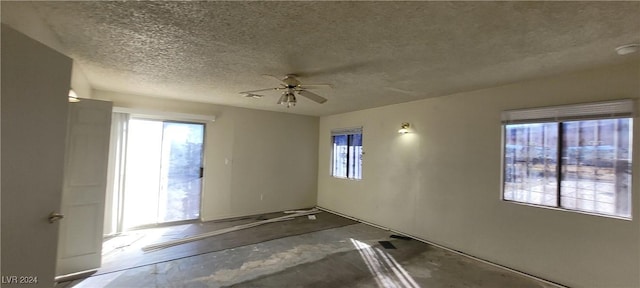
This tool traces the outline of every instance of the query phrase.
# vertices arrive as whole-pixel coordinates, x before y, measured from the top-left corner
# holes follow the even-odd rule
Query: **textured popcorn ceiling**
[[[614,48],[624,44],[640,42],[640,2],[132,2],[32,2],[17,5],[31,5],[57,35],[71,57],[78,60],[94,88],[163,97],[312,115],[326,115],[403,102],[514,82],[537,77],[625,61],[638,56],[616,56]],[[323,105],[299,97],[298,106],[289,109],[276,104],[278,92],[266,92],[261,99],[244,98],[237,92],[278,86],[278,82],[260,75],[267,74],[282,76],[289,73],[298,74],[303,83],[331,83],[333,87],[312,90],[330,100]],[[11,13],[11,9],[3,9],[3,13]]]

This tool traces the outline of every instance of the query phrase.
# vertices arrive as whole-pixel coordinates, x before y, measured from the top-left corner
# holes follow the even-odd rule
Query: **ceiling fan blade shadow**
[[[253,98],[258,99],[263,97],[264,95],[255,94],[251,93],[246,93],[244,96],[244,97],[249,98]]]
[[[304,90],[299,90],[298,93],[303,96],[313,101],[321,104],[326,102],[327,100],[327,99],[314,93]]]

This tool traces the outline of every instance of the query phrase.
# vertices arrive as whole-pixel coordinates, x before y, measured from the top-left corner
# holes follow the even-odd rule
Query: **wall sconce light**
[[[401,129],[398,130],[398,133],[403,134],[409,133],[410,124],[406,122],[404,122],[403,124],[402,122]]]
[[[75,102],[79,102],[78,95],[77,96],[76,92],[72,89],[69,90],[68,98],[68,102],[75,103]]]

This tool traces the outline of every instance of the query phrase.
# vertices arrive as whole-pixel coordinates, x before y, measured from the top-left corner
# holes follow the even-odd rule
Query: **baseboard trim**
[[[80,271],[82,272],[73,273],[65,275],[56,276],[54,280],[56,284],[59,283],[71,281],[75,280],[89,277],[98,271],[98,269],[90,269],[92,270]]]
[[[316,206],[317,209],[353,220],[374,227],[397,234],[409,237],[430,245],[440,248],[445,250],[480,262],[499,268],[515,273],[519,275],[539,281],[544,283],[550,285],[560,288],[567,288],[569,287],[558,283],[548,280],[505,266],[483,259],[474,256],[454,249],[449,248],[440,244],[403,232],[395,230],[379,225],[354,217],[329,209],[320,206]]]

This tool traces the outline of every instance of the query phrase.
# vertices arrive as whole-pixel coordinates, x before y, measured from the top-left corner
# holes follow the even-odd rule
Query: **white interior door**
[[[65,275],[100,268],[103,234],[103,226],[110,130],[112,102],[84,99],[79,102],[69,104],[68,128],[62,206],[62,213],[66,216],[61,224],[58,245],[58,257],[56,275]]]
[[[49,223],[48,218],[50,212],[58,212],[62,190],[67,111],[67,103],[72,63],[71,59],[32,39],[2,24],[1,59],[1,128],[2,132],[1,143],[1,191],[1,239],[2,287],[53,287],[58,236],[58,222]]]

